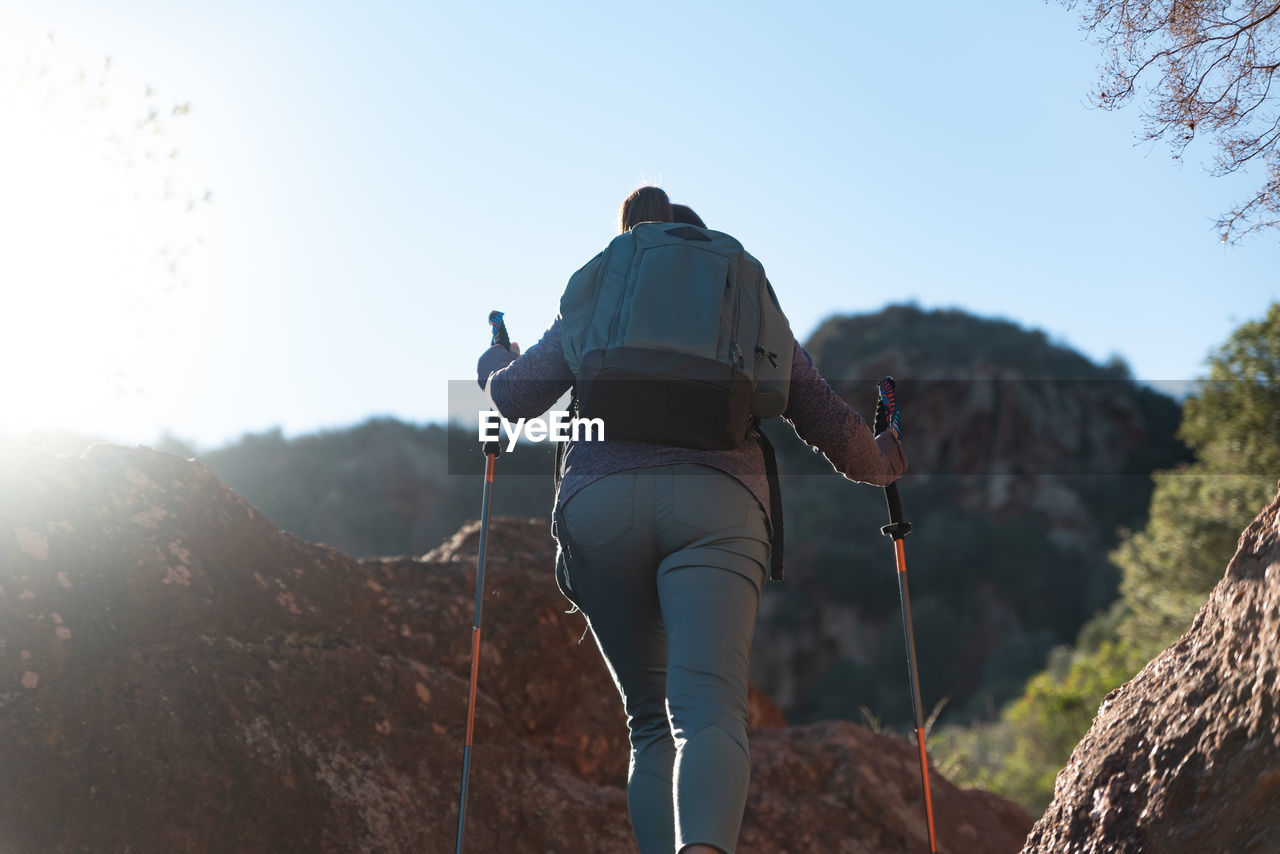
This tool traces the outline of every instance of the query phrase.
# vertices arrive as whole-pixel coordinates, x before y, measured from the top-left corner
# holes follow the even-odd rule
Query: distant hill
[[[1188,457],[1174,435],[1180,412],[1174,400],[1133,383],[1122,363],[1100,366],[1037,331],[959,311],[893,306],[875,314],[830,318],[806,343],[821,371],[859,413],[872,416],[875,380],[889,373],[897,378],[911,472],[901,483],[905,512],[916,528],[906,542],[925,705],[947,698],[946,719],[965,720],[1014,697],[1054,644],[1071,643],[1082,623],[1116,597],[1117,571],[1107,559],[1120,527],[1143,524],[1151,488],[1148,474]],[[753,675],[794,721],[870,715],[894,726],[910,720],[892,549],[878,528],[886,521],[882,490],[848,483],[802,445],[786,423],[770,422],[782,469],[787,528],[787,581],[767,585],[753,653]],[[246,436],[230,446],[199,455],[228,483],[283,529],[358,556],[425,554],[479,513],[482,459],[474,436],[460,429],[375,419],[354,428],[285,440],[278,431]],[[551,449],[546,446],[524,446],[499,458],[494,513],[547,520],[552,500]]]
[[[437,425],[417,426],[381,417],[346,430],[336,430],[285,440],[279,431],[245,436],[233,445],[202,455],[202,459],[281,527],[314,542],[326,543],[358,556],[422,554],[439,545],[466,520],[479,514],[482,459],[474,434]],[[551,481],[552,459],[546,448],[530,447],[500,457],[501,488],[495,490],[494,512],[523,516],[548,515],[553,496]],[[456,452],[450,466],[450,446]]]

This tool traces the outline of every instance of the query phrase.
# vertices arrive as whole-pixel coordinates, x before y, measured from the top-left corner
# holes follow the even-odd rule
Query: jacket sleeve
[[[838,396],[817,370],[809,353],[796,342],[794,348],[788,406],[782,417],[792,425],[800,439],[816,452],[821,452],[837,471],[849,479],[879,486],[887,486],[898,478],[907,468],[907,461],[900,441],[888,431],[874,437],[870,426],[845,401]]]
[[[487,395],[501,416],[510,421],[539,416],[552,406],[573,384],[574,378],[561,348],[560,321],[558,316],[538,342],[509,364],[489,375],[485,388]]]

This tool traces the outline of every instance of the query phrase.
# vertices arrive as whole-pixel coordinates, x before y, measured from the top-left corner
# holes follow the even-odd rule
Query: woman
[[[583,613],[620,692],[628,719],[631,746],[627,793],[631,821],[641,854],[734,854],[745,806],[750,770],[746,725],[749,652],[762,589],[770,563],[769,493],[760,443],[753,434],[732,450],[700,450],[615,439],[570,444],[556,501],[562,558],[557,564],[557,585]],[[908,464],[897,436],[889,431],[874,437],[865,421],[831,390],[804,349],[795,343],[786,418],[804,441],[847,477],[883,487],[901,475]],[[561,348],[559,318],[523,356],[493,346],[479,360],[477,378],[506,419],[541,416],[575,381]],[[703,223],[691,209],[675,210],[662,189],[642,186],[623,201],[618,222],[622,233],[643,222]]]

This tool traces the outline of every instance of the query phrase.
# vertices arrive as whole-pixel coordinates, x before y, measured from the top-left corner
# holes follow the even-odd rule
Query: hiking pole
[[[911,524],[903,520],[900,500],[896,483],[885,487],[890,523],[881,528],[882,533],[892,538],[894,543],[900,599],[903,615],[909,680],[922,779],[930,854],[937,854],[937,849],[928,772],[928,767],[913,629],[910,606],[903,538],[911,531]],[[874,433],[878,434],[891,428],[900,435],[900,414],[896,403],[895,384],[892,377],[886,377],[878,383]]]
[[[496,459],[500,452],[500,441],[491,441],[483,444],[482,448],[486,461],[482,499],[481,524],[478,548],[475,608],[471,642],[471,664],[466,726],[455,854],[462,854],[466,803],[469,775],[469,763],[473,737],[474,716],[478,674],[483,596],[483,584],[487,533],[491,502],[491,490]],[[503,313],[495,310],[490,313],[489,322],[492,328],[491,345],[500,345],[510,351],[510,342],[503,318]]]

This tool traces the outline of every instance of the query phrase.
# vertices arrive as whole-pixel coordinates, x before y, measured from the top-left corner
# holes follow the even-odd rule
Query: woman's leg
[[[747,796],[750,768],[746,704],[750,645],[759,598],[755,586],[741,575],[715,566],[685,566],[661,574],[660,593],[668,629],[668,701],[675,741],[674,783],[676,844],[714,844],[731,854],[738,838]]]
[[[562,511],[571,554],[568,566],[571,599],[582,609],[623,699],[628,718],[632,751],[628,779],[628,806],[641,854],[671,854],[679,843],[684,854],[705,850],[734,854],[749,782],[749,755],[746,734],[749,650],[769,558],[769,540],[763,511],[748,490],[730,476],[705,467],[681,465],[617,473],[592,483],[572,498]]]
[[[750,774],[750,757],[746,730],[750,648],[770,551],[764,512],[746,488],[727,475],[695,466],[669,467],[667,481],[658,481],[658,530],[665,555],[658,570],[658,591],[667,638],[667,699],[676,748],[674,779],[676,846],[734,853],[743,817]]]
[[[652,477],[634,472],[623,472],[600,479],[577,493],[564,507],[563,515],[570,548],[567,566],[571,591],[566,593],[582,610],[621,695],[628,718],[631,749],[627,786],[629,811],[640,854],[671,854],[675,850],[672,775],[675,750],[666,708],[667,643],[656,583],[657,554],[652,515]]]

